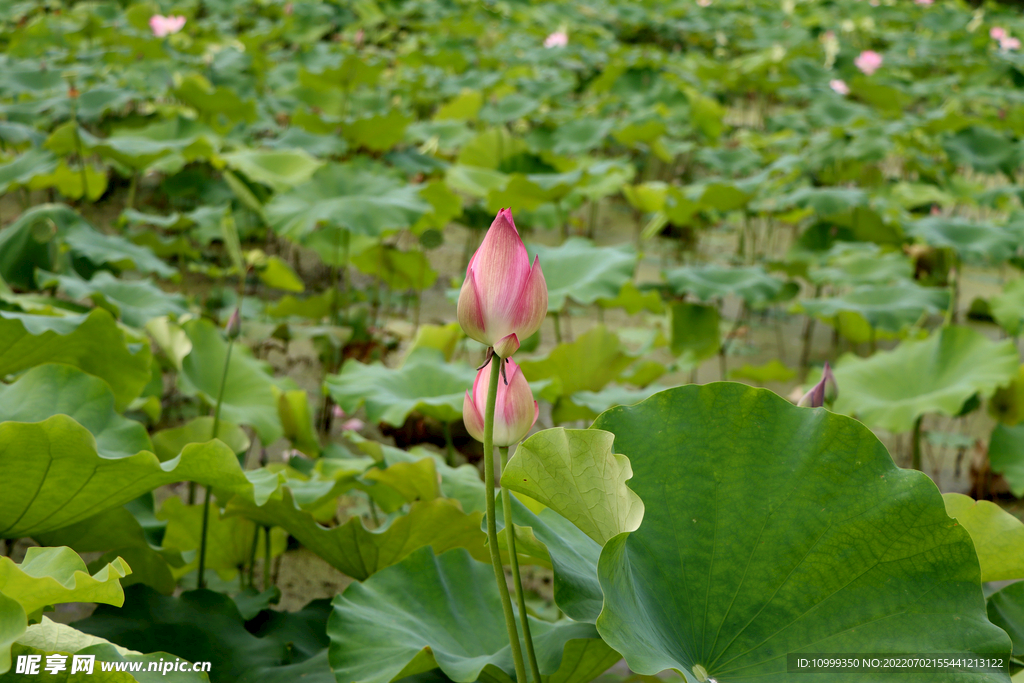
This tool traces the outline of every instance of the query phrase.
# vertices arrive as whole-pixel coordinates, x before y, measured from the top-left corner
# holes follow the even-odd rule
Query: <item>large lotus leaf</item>
[[[278,412],[274,381],[263,364],[247,353],[248,349],[238,344],[232,352],[224,387],[220,416],[229,422],[254,426],[263,444],[269,444],[282,436],[283,430]],[[210,406],[215,405],[218,397],[228,345],[220,331],[209,320],[197,319],[186,322],[183,327],[192,343],[192,351],[183,359],[179,380],[185,393],[199,393]]]
[[[476,373],[470,366],[460,363],[444,363],[443,353],[423,346],[410,356],[402,367],[397,369],[388,368],[381,363],[365,364],[353,359],[347,360],[339,374],[328,376],[325,381],[329,393],[342,409],[350,414],[364,404],[368,420],[374,422],[381,422],[400,427],[414,409],[443,422],[453,422],[461,418],[465,392],[473,386]]]
[[[1006,283],[1001,293],[992,297],[989,301],[989,308],[994,319],[1009,335],[1018,336],[1024,328],[1024,278],[1017,278]]]
[[[907,256],[897,251],[882,251],[877,245],[868,243],[841,243],[833,247],[825,258],[824,265],[810,268],[808,272],[808,278],[814,285],[826,283],[852,286],[889,284],[911,279],[913,275],[913,264]]]
[[[204,160],[213,157],[220,143],[218,137],[206,126],[196,121],[178,117],[158,121],[142,128],[125,128],[117,130],[108,138],[100,138],[79,127],[77,133],[84,148],[136,170],[146,169],[157,161],[172,154],[180,157],[181,161]],[[47,146],[61,153],[74,150],[74,137],[73,123],[64,129],[60,129],[47,141]]]
[[[548,288],[548,311],[562,311],[567,300],[588,305],[601,298],[611,299],[617,297],[624,285],[631,280],[639,256],[632,246],[598,247],[585,238],[573,237],[558,247],[546,247],[532,243],[529,248],[531,257],[538,256]]]
[[[988,223],[973,222],[957,218],[931,216],[904,226],[909,235],[919,238],[930,246],[953,249],[961,259],[968,261],[984,261],[992,263],[1003,263],[1016,253],[1019,242],[1018,237],[1008,229]]]
[[[52,172],[57,167],[57,158],[49,151],[33,148],[9,162],[0,164],[0,193],[6,193],[15,188],[27,186],[33,178]]]
[[[578,391],[598,391],[617,378],[619,374],[635,360],[623,347],[619,337],[602,326],[598,326],[578,338],[574,342],[560,344],[551,351],[545,359],[519,362],[525,376],[532,381],[551,378],[557,379],[556,386],[561,396],[569,396]]]
[[[208,590],[187,591],[176,597],[160,595],[148,587],[138,585],[126,589],[126,606],[119,609],[101,606],[89,617],[74,623],[74,627],[133,650],[146,652],[159,649],[189,660],[211,662],[210,679],[214,683],[233,683],[254,670],[289,665],[306,660],[310,653],[326,646],[324,631],[329,607],[325,601],[314,601],[298,612],[273,615],[264,611],[248,622],[244,620],[235,601],[226,595]]]
[[[483,677],[503,683],[510,683],[514,676],[512,657],[492,568],[486,563],[474,561],[465,550],[457,549],[436,557],[429,548],[423,548],[364,582],[352,584],[333,601],[334,610],[328,621],[329,660],[338,680],[361,683],[385,683],[438,667],[456,683],[471,683]],[[566,621],[553,624],[529,617],[539,667],[547,682],[582,683],[604,671],[620,657],[599,639],[593,625]]]
[[[675,302],[671,306],[671,340],[670,347],[673,354],[682,357],[683,362],[694,364],[713,356],[721,349],[720,315],[717,307],[686,302]]]
[[[52,172],[34,176],[27,184],[27,190],[36,190],[55,189],[64,197],[74,199],[80,199],[84,196],[91,201],[95,201],[104,195],[108,187],[108,171],[106,167],[89,164],[74,166],[69,165],[66,160],[61,160]]]
[[[1018,147],[1005,137],[989,129],[975,126],[971,126],[960,131],[945,140],[942,144],[953,164],[970,166],[983,173],[996,173],[1003,170],[1011,179],[1020,161]]]
[[[242,428],[225,420],[219,420],[217,427],[217,434],[212,433],[214,418],[210,416],[199,416],[180,426],[166,429],[155,432],[152,437],[153,451],[161,461],[167,461],[177,456],[187,444],[207,442],[212,438],[218,438],[237,454],[245,453],[251,447],[251,441]]]
[[[923,340],[906,339],[894,350],[881,352],[864,359],[846,355],[836,364],[835,375],[840,392],[834,408],[838,412],[854,415],[867,424],[897,433],[909,431],[918,417],[930,413],[957,415],[967,400],[976,394],[987,398],[999,387],[1010,383],[1017,371],[1018,355],[1012,341],[994,342],[970,328],[951,326],[942,329]]]
[[[254,523],[247,519],[236,517],[221,518],[216,511],[211,511],[207,523],[207,542],[206,569],[217,571],[222,580],[230,581],[236,578],[240,567],[247,565],[250,557],[265,557],[265,534],[254,535]],[[166,549],[184,554],[194,552],[191,561],[172,570],[176,577],[183,577],[198,567],[198,552],[203,526],[203,505],[185,505],[180,498],[173,496],[164,501],[156,518],[168,522],[162,543]],[[287,542],[287,532],[274,526],[271,530],[270,554],[273,558],[284,552]],[[252,542],[255,536],[257,544],[256,554],[253,555]]]
[[[228,167],[240,172],[253,181],[267,185],[277,192],[283,192],[308,181],[323,163],[301,149],[284,149],[271,151],[265,150],[243,149],[222,156]]]
[[[809,208],[821,216],[829,216],[863,206],[868,205],[868,194],[864,190],[857,188],[827,187],[804,187],[778,199],[778,208],[782,209],[794,207]]]
[[[495,213],[508,206],[514,206],[531,211],[535,210],[543,204],[550,202],[556,203],[567,196],[580,183],[582,175],[579,170],[562,173],[544,173],[530,174],[512,173],[504,187],[491,190],[487,195],[486,204],[488,210]]]
[[[11,665],[10,646],[25,632],[29,615],[37,617],[45,606],[70,602],[102,602],[120,606],[125,599],[119,580],[131,573],[131,569],[119,558],[90,575],[79,554],[66,547],[43,548],[33,547],[27,550],[23,561],[19,564],[7,557],[0,557],[0,674],[5,673]]]
[[[239,495],[228,504],[229,514],[239,514],[260,523],[280,526],[336,569],[357,580],[363,580],[377,572],[400,561],[414,551],[428,545],[441,552],[458,547],[468,548],[473,556],[485,562],[490,558],[484,544],[486,538],[480,528],[481,512],[464,513],[457,501],[442,498],[413,504],[408,514],[396,516],[386,527],[368,530],[359,517],[350,518],[345,524],[329,528],[320,525],[311,513],[297,506],[292,490],[284,486],[281,500],[272,499],[261,506],[255,506],[249,497]]]
[[[613,452],[614,435],[598,430],[570,430],[555,428],[538,432],[520,444],[501,475],[501,484],[507,488],[525,494],[549,507],[571,521],[590,537],[602,545],[619,533],[637,530],[643,518],[644,505],[625,483],[632,475],[628,459]]]
[[[1009,635],[1013,645],[1013,655],[1018,658],[1024,655],[1024,582],[1015,582],[988,597],[988,615],[990,620],[1005,631]]]
[[[97,450],[103,457],[114,458],[125,457],[143,450],[151,450],[152,446],[145,427],[139,423],[120,416],[114,409],[114,397],[107,383],[70,365],[56,364],[44,364],[30,369],[10,385],[0,385],[0,422],[39,422],[57,414],[68,415],[91,432],[96,439]]]
[[[947,288],[927,288],[908,282],[903,284],[859,287],[838,297],[801,300],[797,306],[806,313],[824,320],[843,330],[849,328],[856,329],[857,325],[850,317],[857,316],[872,328],[893,333],[898,333],[917,322],[926,314],[939,314],[948,309],[950,294]]]
[[[41,288],[55,284],[72,298],[80,300],[89,299],[98,306],[105,308],[128,325],[141,329],[150,319],[170,314],[183,315],[188,311],[184,297],[179,294],[168,294],[155,285],[150,279],[131,281],[118,278],[105,270],[97,273],[88,281],[72,275],[57,275],[41,272],[36,276]]]
[[[977,558],[969,533],[946,515],[941,495],[926,474],[897,468],[881,443],[861,423],[823,410],[799,408],[771,392],[728,382],[669,389],[634,407],[612,409],[599,417],[594,426],[615,433],[615,449],[629,457],[634,473],[631,486],[645,503],[645,516],[639,530],[612,538],[601,553],[599,575],[605,600],[597,629],[609,644],[624,655],[631,669],[644,675],[675,668],[690,683],[710,680],[790,681],[786,654],[959,652],[998,655],[1009,654],[1008,637],[986,619]],[[1006,674],[957,674],[948,680],[1006,682]],[[891,681],[891,672],[859,672],[864,681]],[[906,681],[934,681],[934,673],[906,673]]]
[[[352,265],[362,272],[373,276],[394,290],[425,290],[431,287],[437,279],[437,273],[430,265],[429,258],[420,250],[403,251],[380,243],[363,251],[352,259]]]
[[[43,363],[61,363],[74,366],[105,381],[113,391],[116,410],[122,410],[141,393],[151,377],[150,365],[152,356],[148,341],[131,335],[120,327],[106,310],[96,309],[87,314],[56,316],[36,315],[0,311],[0,376],[16,373]]]
[[[1014,495],[1018,497],[1024,497],[1024,424],[1009,425],[998,422],[993,429],[988,448],[988,455],[993,472],[1002,474]]]
[[[632,389],[619,384],[613,384],[607,386],[599,392],[585,391],[578,391],[571,395],[572,402],[578,406],[588,409],[593,413],[592,419],[609,408],[620,405],[633,405],[666,388],[656,384],[651,384],[641,389]]]
[[[981,578],[982,582],[1020,579],[1024,578],[1024,527],[1021,521],[990,501],[977,501],[965,495],[956,493],[945,493],[943,496],[947,514],[964,526],[971,535],[981,568]]]
[[[122,458],[102,457],[96,450],[96,440],[87,429],[65,415],[55,415],[39,423],[0,422],[0,481],[19,481],[19,486],[9,488],[0,501],[0,537],[16,538],[38,534],[68,526],[105,510],[119,506],[162,485],[180,481],[195,481],[230,493],[244,492],[260,503],[264,502],[277,487],[277,476],[262,470],[243,473],[234,453],[220,441],[189,445],[173,460],[161,463],[153,453],[144,451]]]
[[[168,671],[165,676],[161,668],[166,663],[187,661],[164,652],[142,654],[120,648],[102,639],[96,638],[97,643],[74,651],[67,647],[52,648],[48,646],[40,648],[22,644],[20,640],[12,647],[12,657],[29,656],[38,656],[39,667],[37,673],[31,674],[10,672],[6,675],[0,675],[0,683],[51,683],[56,680],[69,683],[210,683],[207,674],[201,671],[192,672],[190,664],[183,671]],[[74,655],[95,657],[92,673],[83,671],[63,677],[72,668]],[[48,656],[63,655],[66,668],[55,676],[46,667]],[[130,667],[141,667],[137,672]],[[153,670],[147,669],[151,665],[155,666]]]
[[[711,264],[702,266],[685,266],[664,272],[664,276],[671,290],[678,295],[693,294],[701,301],[707,302],[730,295],[740,296],[748,305],[757,305],[779,300],[795,293],[781,280],[770,275],[760,266],[738,267],[730,267]]]
[[[322,223],[344,229],[358,235],[377,236],[388,230],[410,228],[421,215],[429,211],[431,207],[419,195],[418,188],[377,171],[338,164],[330,164],[317,171],[309,181],[284,194],[276,196],[266,207],[267,218],[276,232],[297,240],[312,232]]]

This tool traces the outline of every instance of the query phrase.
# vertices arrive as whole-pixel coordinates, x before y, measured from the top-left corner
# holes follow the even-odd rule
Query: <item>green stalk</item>
[[[204,578],[209,512],[211,496],[211,487],[206,487],[202,520],[201,540],[200,549],[197,582],[197,588],[205,588]],[[219,418],[223,398],[234,339],[229,339],[219,390],[214,412],[214,418],[211,438],[216,438],[219,430]]]
[[[494,418],[500,369],[503,359],[493,356],[490,363],[490,379],[485,413],[484,448],[485,494],[487,525],[488,547],[498,587],[515,667],[517,683],[527,683],[527,677],[513,610],[499,551],[495,514],[495,479],[493,435]],[[506,524],[511,524],[510,519],[506,519]]]
[[[263,590],[265,591],[269,589],[271,581],[270,579],[271,565],[271,547],[270,526],[264,526],[264,546],[263,581]]]
[[[255,562],[259,536],[260,525],[254,523],[254,532],[250,551],[248,577],[248,584],[250,588],[254,588]]]
[[[918,417],[914,424],[912,439],[912,467],[917,470],[921,470],[921,438],[923,415]]]
[[[530,668],[534,683],[541,683],[541,677],[536,658],[531,634],[515,544],[514,526],[512,519],[511,492],[502,485],[501,490],[506,534],[515,594],[520,614],[520,620],[523,630],[526,649],[527,662]],[[508,447],[499,447],[502,469],[503,471],[507,462],[508,452]]]

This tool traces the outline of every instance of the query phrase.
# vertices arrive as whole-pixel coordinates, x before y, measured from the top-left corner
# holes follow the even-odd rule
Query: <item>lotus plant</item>
[[[882,55],[874,51],[867,50],[860,53],[854,61],[855,66],[866,75],[870,76],[881,67],[883,60]]]
[[[153,15],[148,22],[155,37],[162,38],[181,31],[186,22],[185,16],[171,16]]]
[[[466,278],[462,286],[458,302],[458,320],[467,336],[488,346],[499,358],[508,358],[519,348],[521,341],[537,331],[546,315],[548,298],[546,283],[539,262],[539,258],[535,258],[532,266],[526,249],[515,226],[511,211],[507,208],[499,211],[481,245],[468,263]]]
[[[458,320],[468,336],[489,346],[487,361],[479,368],[471,394],[467,391],[464,403],[464,420],[469,433],[483,442],[488,546],[501,601],[518,683],[527,683],[526,667],[498,545],[494,495],[495,484],[494,445],[500,446],[502,469],[507,459],[508,447],[524,437],[537,419],[538,407],[518,365],[509,358],[520,346],[520,339],[532,335],[539,327],[547,311],[548,292],[539,261],[535,258],[532,266],[509,209],[502,209],[498,213],[479,248],[470,260],[458,304]],[[529,665],[534,683],[542,683],[532,641],[516,552],[510,493],[501,487],[508,550]]]
[[[826,362],[823,369],[822,376],[819,382],[813,387],[798,401],[797,405],[801,407],[810,407],[815,408],[832,404],[838,396],[838,387],[833,373],[828,362]]]

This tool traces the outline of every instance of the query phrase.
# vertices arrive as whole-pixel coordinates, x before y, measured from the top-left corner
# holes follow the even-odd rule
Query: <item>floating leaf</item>
[[[90,299],[97,305],[109,310],[126,324],[141,329],[151,319],[171,314],[179,316],[188,312],[184,297],[178,294],[168,294],[155,285],[150,279],[134,281],[119,279],[104,270],[95,274],[89,281],[73,276],[57,275],[40,272],[37,276],[41,287],[48,287],[52,282],[56,284],[71,297],[79,300]]]
[[[639,530],[610,539],[603,551],[598,571],[606,602],[597,623],[602,637],[625,657],[632,670],[649,676],[669,668],[682,672],[687,681],[737,679],[768,681],[787,679],[786,654],[956,652],[998,656],[1009,654],[1008,638],[987,620],[979,584],[977,559],[969,533],[947,517],[941,496],[926,474],[897,468],[877,438],[858,422],[826,411],[797,408],[771,392],[728,382],[669,389],[634,407],[612,409],[597,419],[595,427],[613,432],[617,449],[629,457],[635,473],[630,485],[645,503],[645,516]],[[977,680],[1005,681],[1005,674],[977,674]],[[915,680],[934,680],[934,673],[908,675]]]
[[[284,192],[308,181],[323,164],[305,151],[300,149],[268,151],[264,150],[242,149],[222,156],[228,167],[240,172],[252,181],[262,183],[270,187],[276,192]]]
[[[1018,354],[1011,341],[993,342],[971,328],[945,327],[923,340],[905,340],[894,350],[877,353],[866,359],[844,356],[837,364],[835,370],[836,381],[841,390],[835,406],[837,412],[855,415],[870,426],[883,428],[895,433],[909,431],[918,417],[930,413],[957,415],[966,401],[976,394],[986,397],[1012,380],[1017,370]]]
[[[790,287],[783,281],[769,275],[760,266],[740,267],[727,267],[710,264],[703,266],[685,266],[664,272],[664,276],[671,290],[678,295],[693,294],[701,301],[705,302],[731,295],[739,296],[750,306],[768,303],[783,299],[793,295],[796,290]]]
[[[546,247],[532,243],[529,248],[531,259],[535,256],[539,258],[548,288],[548,310],[557,312],[564,308],[567,300],[588,306],[601,298],[611,299],[617,296],[625,284],[631,280],[637,263],[638,254],[629,244],[612,247],[598,247],[585,238],[571,237],[558,247]]]
[[[798,308],[834,326],[855,343],[860,343],[871,340],[871,329],[897,334],[921,320],[923,316],[943,313],[949,306],[950,292],[944,288],[927,288],[909,282],[895,285],[859,287],[843,295],[831,298],[806,299],[799,302]],[[863,330],[866,324],[868,331]]]

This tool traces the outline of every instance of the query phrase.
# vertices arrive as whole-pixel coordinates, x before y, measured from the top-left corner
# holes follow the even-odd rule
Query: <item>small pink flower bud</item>
[[[841,95],[848,95],[850,91],[848,86],[843,80],[839,79],[834,79],[829,82],[830,88],[835,92]]]
[[[226,326],[226,335],[228,339],[233,340],[239,336],[240,332],[240,311],[237,306],[229,319]]]
[[[838,388],[833,374],[829,364],[826,362],[823,369],[821,380],[813,387],[800,399],[797,405],[801,407],[821,407],[827,404],[831,405],[838,396]]]
[[[565,47],[568,43],[568,34],[564,31],[556,31],[547,36],[544,42],[544,47],[546,48]]]
[[[999,41],[1001,41],[1007,37],[1008,35],[1005,29],[1001,27],[994,27],[990,29],[989,34],[992,39]]]
[[[494,446],[508,447],[523,439],[535,423],[539,413],[539,408],[530,388],[518,365],[512,359],[504,360],[496,356],[489,362],[504,363],[504,379],[499,374],[494,421],[493,436]],[[484,437],[486,405],[491,369],[485,366],[478,371],[472,392],[467,391],[464,398],[463,419],[469,434],[483,443]]]
[[[531,267],[528,253],[516,229],[510,209],[502,209],[497,215],[479,248],[470,260],[458,303],[458,320],[465,333],[471,338],[493,348],[500,358],[507,358],[517,350],[521,342],[538,330],[547,312],[548,294],[545,280],[537,258]]]
[[[866,75],[870,76],[881,67],[883,60],[883,56],[876,52],[868,50],[861,52],[859,56],[854,60],[855,66]]]

